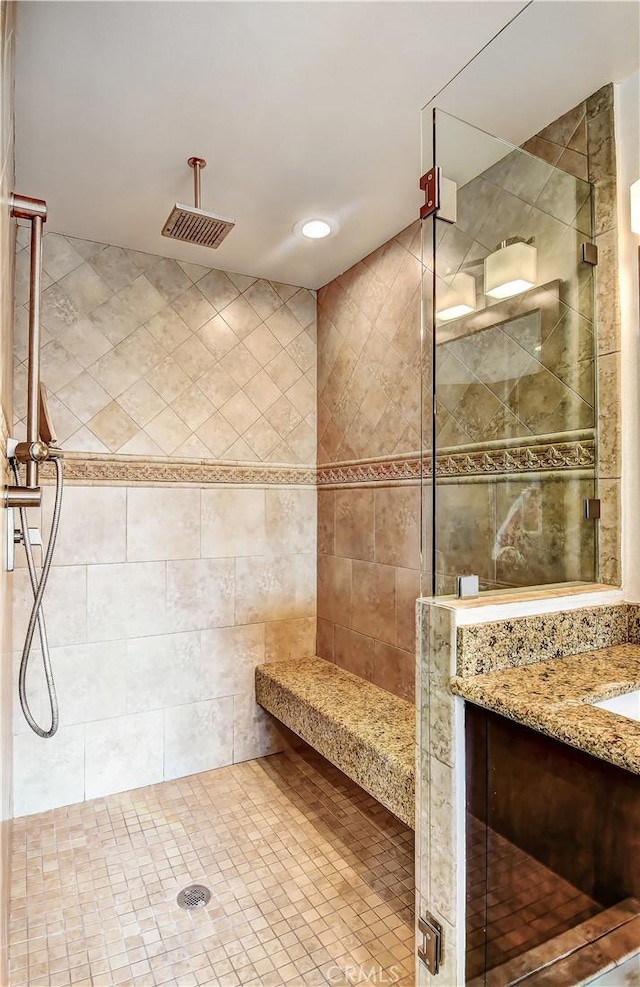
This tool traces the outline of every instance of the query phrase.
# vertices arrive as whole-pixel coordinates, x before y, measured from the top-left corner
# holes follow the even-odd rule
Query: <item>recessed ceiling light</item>
[[[332,232],[332,226],[326,220],[318,219],[311,219],[302,222],[296,225],[302,235],[310,239],[321,239],[329,236]]]

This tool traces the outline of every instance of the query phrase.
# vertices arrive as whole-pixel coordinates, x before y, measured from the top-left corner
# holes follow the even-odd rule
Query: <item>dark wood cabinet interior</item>
[[[640,898],[640,777],[487,711],[466,703],[467,796],[467,982],[562,933],[625,898]]]

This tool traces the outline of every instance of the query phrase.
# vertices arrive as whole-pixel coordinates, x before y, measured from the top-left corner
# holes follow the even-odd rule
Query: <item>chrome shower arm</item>
[[[201,206],[201,170],[207,166],[206,160],[199,157],[193,156],[188,159],[189,166],[193,169],[194,189],[194,206],[199,209]]]

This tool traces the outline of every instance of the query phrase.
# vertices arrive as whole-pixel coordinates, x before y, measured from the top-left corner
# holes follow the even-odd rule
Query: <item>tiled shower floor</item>
[[[413,986],[413,833],[317,754],[308,750],[280,754],[34,816],[15,821],[10,929],[11,987],[78,987],[230,985],[306,985],[395,982]],[[208,885],[213,897],[205,909],[188,912],[176,906],[177,891],[192,881]]]

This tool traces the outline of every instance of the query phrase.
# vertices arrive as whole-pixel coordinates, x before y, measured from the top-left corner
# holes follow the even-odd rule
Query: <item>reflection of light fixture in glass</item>
[[[457,318],[474,311],[476,307],[476,286],[474,277],[465,273],[457,273],[452,278],[445,281],[444,288],[436,292],[436,314],[438,318],[445,321]]]
[[[631,228],[633,232],[640,235],[640,179],[632,184],[630,189],[631,207]]]
[[[523,292],[534,286],[537,280],[537,251],[535,245],[522,241],[503,241],[497,249],[484,259],[484,293],[490,297],[504,299]]]

